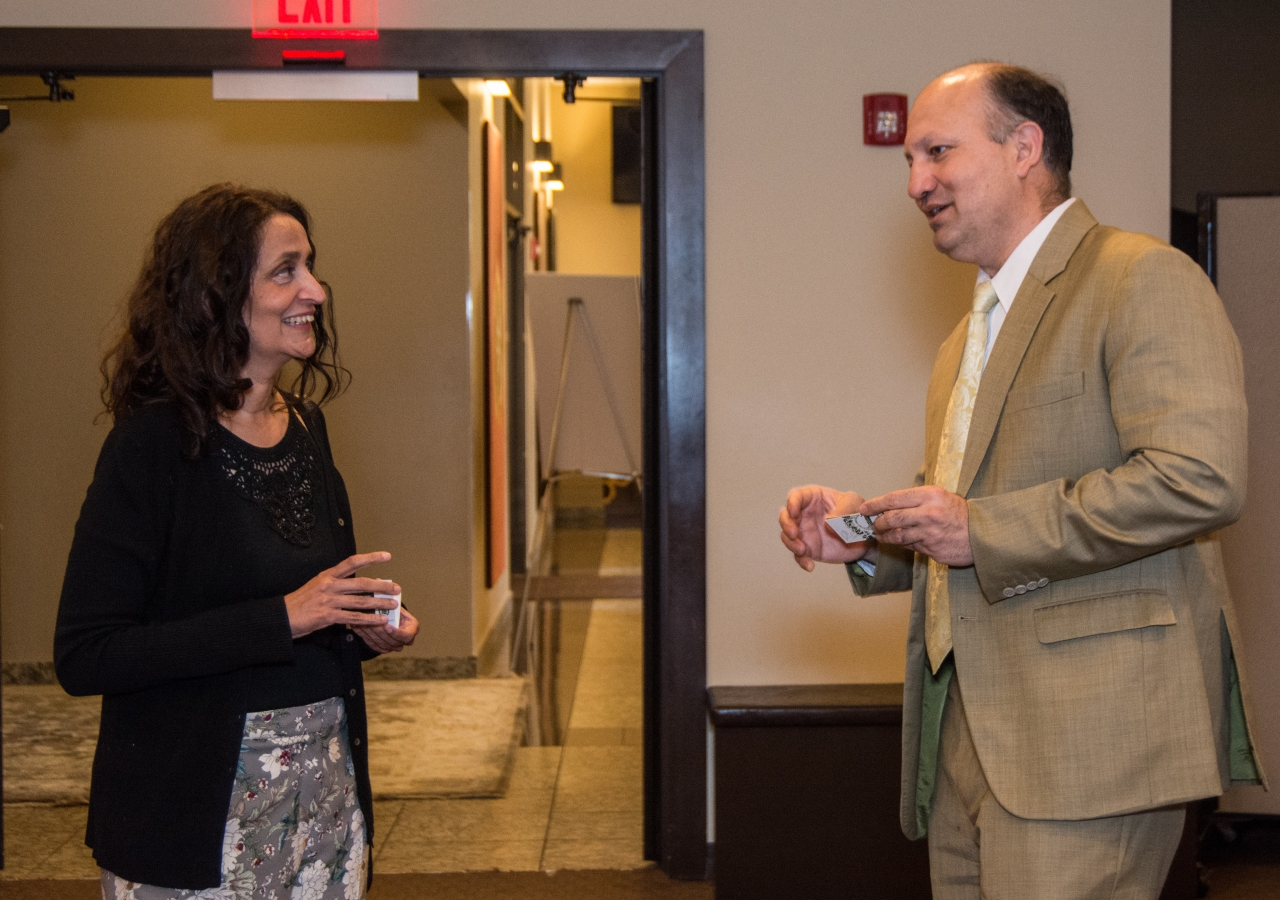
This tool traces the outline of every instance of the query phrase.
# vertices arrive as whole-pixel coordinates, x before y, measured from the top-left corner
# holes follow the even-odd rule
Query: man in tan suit
[[[1072,134],[1067,103],[1055,86],[1023,68],[980,63],[941,76],[917,98],[908,122],[909,193],[927,218],[939,251],[980,267],[974,310],[941,347],[930,383],[926,411],[926,462],[913,487],[871,499],[814,485],[792,490],[780,515],[783,542],[807,571],[818,561],[846,563],[858,594],[913,590],[904,702],[902,825],[908,837],[929,836],[934,897],[998,900],[1158,897],[1181,833],[1187,801],[1217,795],[1230,783],[1262,780],[1245,724],[1246,700],[1230,648],[1234,619],[1215,532],[1239,516],[1245,490],[1246,414],[1238,343],[1210,282],[1187,256],[1152,238],[1099,225],[1070,189]],[[856,512],[877,515],[874,540],[845,545],[825,523],[825,517]]]

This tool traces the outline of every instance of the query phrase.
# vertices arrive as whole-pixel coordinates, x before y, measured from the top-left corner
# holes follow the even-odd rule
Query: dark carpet
[[[657,869],[630,871],[566,871],[550,874],[542,872],[379,875],[367,900],[593,900],[714,900],[713,883],[672,881]],[[1272,823],[1235,830],[1229,843],[1211,834],[1202,850],[1209,900],[1276,900],[1280,895],[1280,825]],[[0,881],[0,900],[99,900],[98,881]]]
[[[657,869],[630,871],[564,871],[552,874],[537,872],[378,876],[367,900],[416,900],[420,898],[446,898],[450,900],[554,900],[686,900],[711,900],[714,896],[714,886],[708,882],[675,882]]]
[[[552,874],[538,872],[399,875],[378,875],[368,900],[505,900],[638,900],[713,900],[714,888],[710,882],[682,882],[670,880],[658,869],[630,871],[565,871]],[[0,881],[0,900],[100,900],[98,881],[46,881]]]
[[[1209,900],[1275,900],[1280,897],[1280,817],[1272,816],[1234,820],[1229,816],[1222,816],[1212,824],[1201,844],[1200,860],[1204,867],[1204,880]]]

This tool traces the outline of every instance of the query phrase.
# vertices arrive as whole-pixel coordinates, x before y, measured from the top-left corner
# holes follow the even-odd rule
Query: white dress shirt
[[[990,280],[996,293],[998,301],[988,314],[988,332],[986,348],[986,359],[990,356],[991,350],[1009,309],[1017,294],[1032,262],[1060,217],[1076,198],[1070,198],[1049,212],[1032,231],[1027,234],[996,274],[992,276],[980,269],[978,274],[977,283]]]

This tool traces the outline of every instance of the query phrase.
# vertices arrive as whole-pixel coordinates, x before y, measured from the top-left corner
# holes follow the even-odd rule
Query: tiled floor
[[[641,608],[639,600],[578,601],[591,608],[564,746],[519,747],[508,792],[502,799],[385,801],[375,805],[376,846],[375,867],[379,873],[398,873],[640,868],[648,865],[642,858],[642,793]],[[0,880],[96,878],[98,870],[83,842],[87,807],[10,804],[5,806],[6,866]],[[619,529],[596,541],[598,566],[612,573],[633,568],[640,557],[638,529]]]
[[[380,803],[374,813],[378,832],[375,866],[380,873],[498,870],[622,869],[642,867],[643,794],[642,707],[642,625],[640,600],[573,601],[576,610],[589,611],[563,746],[519,747],[507,796],[494,800],[405,801]],[[641,532],[637,528],[558,530],[555,559],[562,571],[591,570],[607,575],[639,573]]]
[[[643,752],[640,739],[642,721],[641,690],[641,617],[639,600],[593,600],[580,675],[548,824],[541,868],[628,868],[642,865],[643,804]]]
[[[591,613],[565,747],[520,747],[507,796],[494,800],[399,801],[379,803],[374,813],[378,829],[376,870],[385,873],[497,870],[618,869],[642,867],[642,831],[643,823],[640,677],[640,602],[636,600],[600,600],[591,602]]]
[[[0,873],[0,879],[81,878],[96,878],[99,870],[83,840],[87,816],[87,806],[56,807],[38,804],[6,804],[4,813],[5,867]]]

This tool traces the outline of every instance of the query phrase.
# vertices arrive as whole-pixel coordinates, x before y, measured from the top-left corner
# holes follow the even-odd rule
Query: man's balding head
[[[960,261],[974,262],[993,275],[1019,243],[1048,212],[1070,196],[1071,133],[1065,98],[1046,80],[1025,69],[993,63],[976,63],[951,71],[935,79],[918,95],[908,118],[905,153],[910,169],[908,191],[928,220],[937,249]]]
[[[990,128],[992,140],[1002,144],[1021,123],[1029,121],[1038,125],[1044,136],[1042,156],[1044,166],[1053,177],[1055,184],[1054,206],[1069,198],[1072,192],[1070,174],[1073,157],[1073,132],[1068,104],[1061,88],[1039,74],[1023,67],[997,63],[978,64],[992,103]]]

